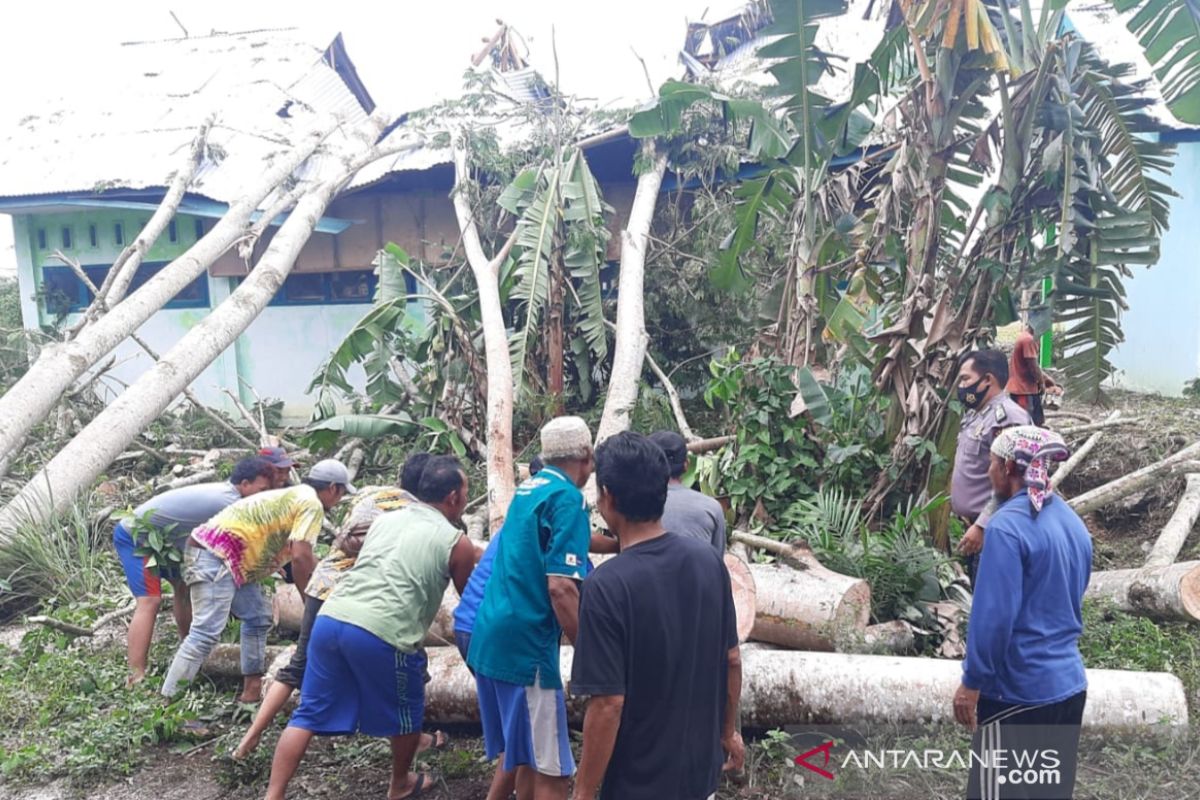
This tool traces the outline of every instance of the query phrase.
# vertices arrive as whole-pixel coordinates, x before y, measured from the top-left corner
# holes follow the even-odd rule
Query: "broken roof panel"
[[[115,188],[139,189],[166,186],[205,117],[216,114],[206,153],[190,191],[220,202],[232,202],[257,178],[271,158],[287,150],[296,137],[312,128],[317,114],[334,114],[350,126],[366,118],[371,97],[347,84],[345,76],[354,72],[343,51],[333,57],[338,39],[317,39],[293,29],[267,30],[125,44],[79,81],[68,96],[50,99],[8,127],[0,139],[0,197],[104,191]]]

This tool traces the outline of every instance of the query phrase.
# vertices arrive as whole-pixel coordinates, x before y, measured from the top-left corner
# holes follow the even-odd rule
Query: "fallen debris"
[[[1195,442],[1170,456],[1082,494],[1068,501],[1077,513],[1084,515],[1104,506],[1129,496],[1154,484],[1164,472],[1170,471],[1182,462],[1188,462],[1200,456],[1200,442]]]
[[[1146,567],[1166,566],[1174,563],[1178,557],[1188,536],[1200,515],[1200,473],[1189,473],[1187,477],[1186,486],[1175,512],[1160,533],[1146,560]]]

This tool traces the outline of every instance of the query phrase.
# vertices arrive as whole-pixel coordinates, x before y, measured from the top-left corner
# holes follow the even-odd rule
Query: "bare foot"
[[[262,698],[262,680],[261,676],[244,678],[242,691],[238,698],[238,702],[255,704],[260,702]]]
[[[131,688],[142,682],[145,678],[145,670],[137,670],[128,676],[125,684],[127,688]]]
[[[243,737],[236,748],[232,752],[231,757],[235,760],[243,760],[257,750],[261,736],[262,735],[251,728]]]

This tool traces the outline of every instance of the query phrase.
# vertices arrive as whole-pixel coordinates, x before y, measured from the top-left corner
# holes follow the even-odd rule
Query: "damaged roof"
[[[102,192],[112,189],[141,189],[166,186],[206,117],[216,113],[205,156],[189,192],[223,203],[233,202],[262,172],[266,164],[316,123],[316,113],[334,114],[350,126],[365,119],[375,106],[353,67],[339,35],[323,40],[293,29],[251,31],[123,44],[88,75],[80,75],[69,96],[49,98],[0,133],[0,197]],[[319,172],[319,158],[307,167]]]

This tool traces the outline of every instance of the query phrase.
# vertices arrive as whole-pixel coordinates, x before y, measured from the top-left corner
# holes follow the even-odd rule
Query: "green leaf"
[[[515,398],[524,394],[526,361],[530,343],[536,339],[541,309],[548,299],[549,287],[549,265],[561,210],[559,200],[559,169],[545,170],[532,200],[523,211],[517,223],[514,247],[517,251],[512,298],[524,304],[524,320],[511,336],[509,343],[514,379]]]
[[[820,426],[829,426],[832,421],[832,413],[826,392],[808,367],[802,367],[796,373],[796,380],[802,405],[801,412],[807,412],[815,423]]]
[[[1172,113],[1183,123],[1200,126],[1200,0],[1112,0],[1113,5],[1120,13],[1133,12],[1125,24],[1137,36],[1161,86],[1163,95]]]

